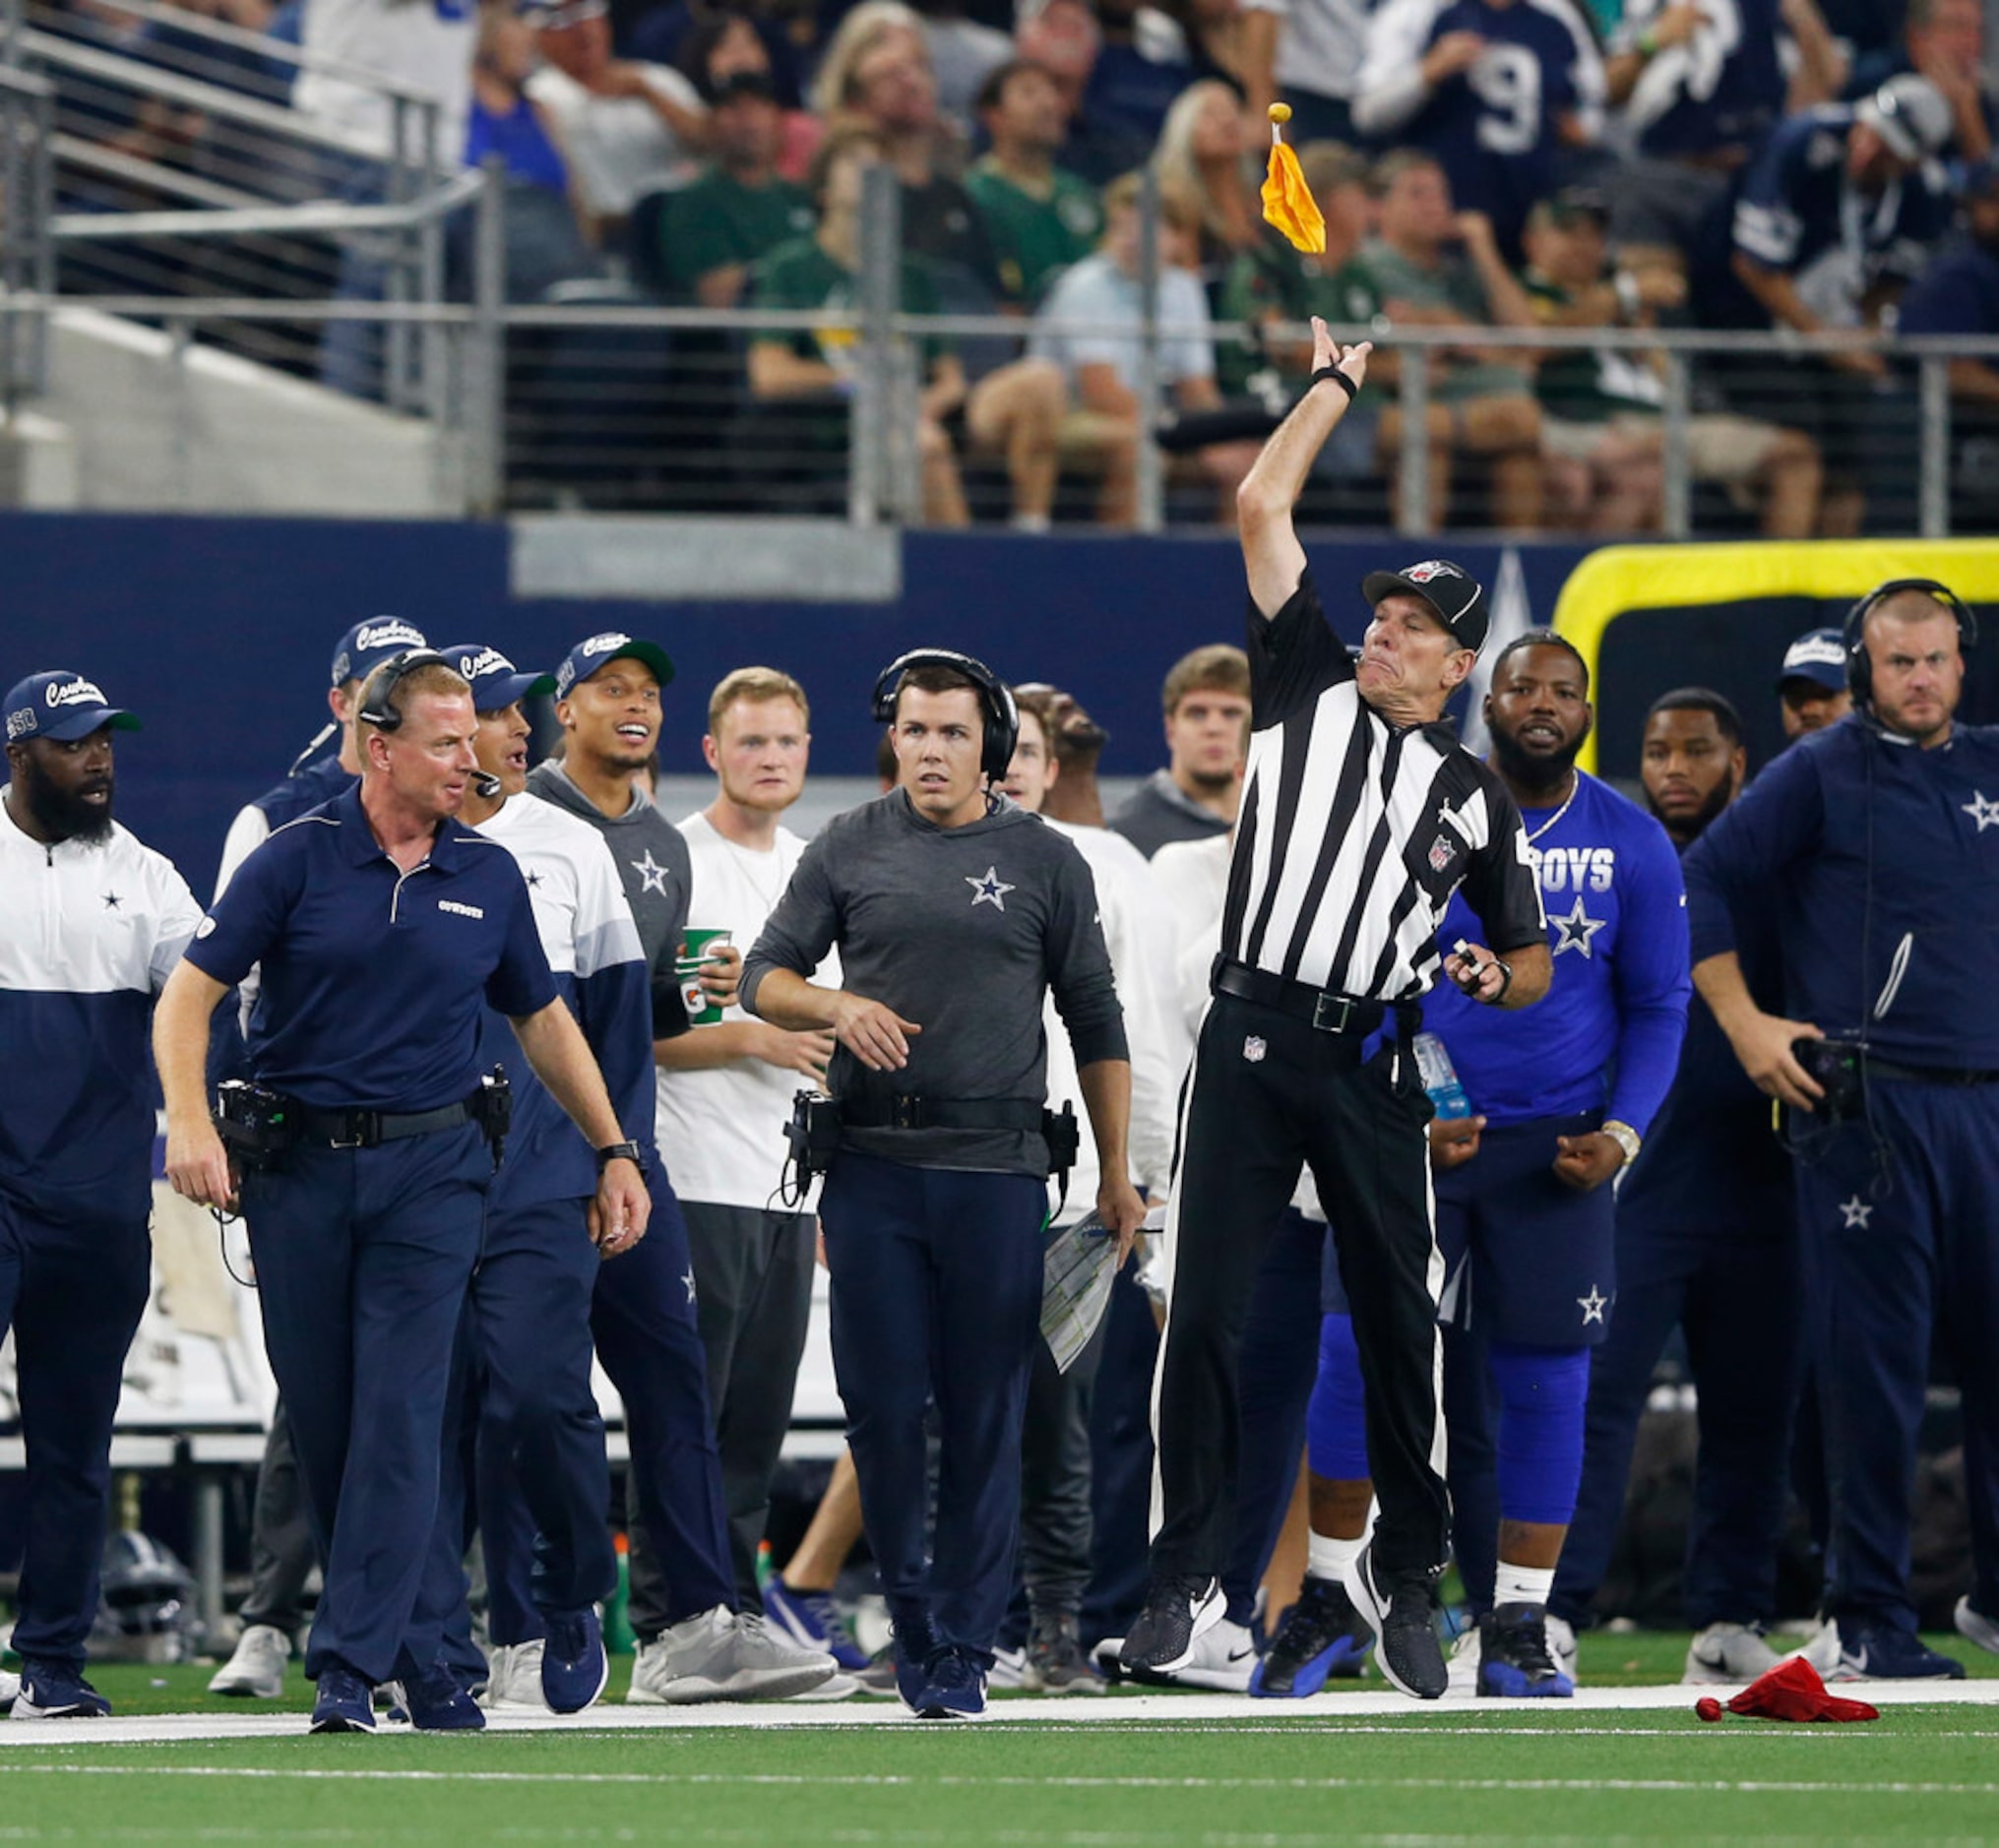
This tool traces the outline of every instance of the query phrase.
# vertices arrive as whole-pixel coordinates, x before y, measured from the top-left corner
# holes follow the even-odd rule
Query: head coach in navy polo
[[[591,1051],[551,976],[514,855],[456,820],[476,770],[474,709],[467,682],[438,655],[414,650],[380,666],[366,683],[357,716],[361,777],[347,791],[277,832],[249,857],[202,923],[161,998],[154,1034],[167,1115],[167,1174],[177,1192],[205,1205],[243,1205],[259,1278],[267,1350],[288,1412],[326,1574],[305,1666],[318,1685],[313,1730],[371,1728],[370,1688],[393,1677],[426,1689],[441,1670],[405,1649],[435,1514],[440,1435],[455,1333],[479,1241],[497,1121],[478,1057],[484,1007],[509,1016],[531,1066],[600,1154],[590,1227],[601,1250],[615,1253],[643,1237],[651,1202]],[[247,1042],[256,1088],[223,1113],[236,1149],[225,1148],[204,1093],[203,1062],[210,1013],[253,963],[264,976]]]
[[[1432,1618],[1449,1537],[1437,1312],[1444,1271],[1434,1233],[1426,1125],[1432,1113],[1411,1053],[1421,998],[1442,970],[1478,1002],[1517,1009],[1540,999],[1551,977],[1545,923],[1518,808],[1500,780],[1441,723],[1447,696],[1469,675],[1487,628],[1481,588],[1448,560],[1369,575],[1361,588],[1374,611],[1356,663],[1325,618],[1291,512],[1314,460],[1364,382],[1369,343],[1342,349],[1314,320],[1315,369],[1305,395],[1265,448],[1237,496],[1249,591],[1252,737],[1213,988],[1182,1108],[1180,1150],[1166,1236],[1174,1267],[1156,1396],[1159,1482],[1149,1599],[1120,1651],[1128,1669],[1172,1671],[1191,1658],[1199,1635],[1225,1614],[1218,1573],[1229,1548],[1237,1462],[1237,1362],[1245,1316],[1263,1249],[1307,1163],[1336,1231],[1339,1269],[1353,1307],[1380,1517],[1348,1589],[1380,1640],[1377,1661],[1402,1692],[1433,1699],[1447,1684]],[[1460,886],[1491,942],[1440,954],[1436,926]]]
[[[52,670],[20,681],[4,700],[8,782],[0,802],[0,1329],[14,1328],[27,1474],[27,1534],[12,1645],[23,1661],[15,1718],[99,1716],[110,1708],[83,1678],[87,1640],[98,1608],[98,1569],[109,1497],[109,1448],[125,1360],[149,1294],[152,1103],[145,1048],[149,1009],[197,926],[200,912],[179,873],[113,820],[114,732],[139,723],[78,673]]]
[[[996,1636],[1011,1591],[1019,1516],[1023,1415],[1041,1304],[1046,1185],[1044,998],[1051,993],[1069,1035],[1100,1160],[1096,1207],[1122,1258],[1144,1217],[1126,1158],[1131,1077],[1124,1026],[1089,866],[1072,843],[999,793],[1019,736],[1012,692],[979,660],[927,648],[900,657],[877,680],[874,714],[892,728],[901,780],[888,794],[835,819],[808,846],[744,965],[743,1007],[786,1030],[832,1029],[839,1043],[827,1076],[841,1118],[820,1208],[830,1276],[833,1350],[865,1521],[895,1627],[899,1691],[921,1718],[980,1716]],[[926,1413],[935,1404],[939,1454],[933,1541]],[[845,987],[833,991],[808,980],[837,943]]]
[[[1840,1679],[1962,1677],[1964,1666],[1921,1642],[1910,1585],[1910,1496],[1934,1337],[1956,1357],[1962,1393],[1974,1582],[1955,1610],[1958,1629],[1970,1640],[1999,1653],[1999,988],[1983,972],[1999,948],[1999,730],[1955,721],[1977,619],[1945,585],[1922,578],[1887,582],[1854,605],[1843,628],[1852,713],[1792,743],[1690,848],[1685,863],[1696,985],[1751,1079],[1787,1105],[1833,1502],[1827,1615],[1838,1624]],[[1777,910],[1788,1015],[1765,1013],[1748,987],[1736,945],[1754,911]]]

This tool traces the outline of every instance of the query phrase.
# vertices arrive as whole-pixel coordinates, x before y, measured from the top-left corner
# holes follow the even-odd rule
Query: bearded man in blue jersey
[[[1574,1685],[1549,1656],[1544,1612],[1580,1483],[1591,1351],[1607,1333],[1615,1302],[1613,1179],[1633,1157],[1675,1074],[1690,991],[1686,914],[1676,853],[1660,824],[1574,764],[1593,722],[1587,667],[1571,645],[1548,631],[1529,631],[1496,660],[1484,710],[1492,741],[1490,763],[1520,807],[1549,924],[1554,977],[1533,1020],[1501,1020],[1444,983],[1424,1001],[1425,1030],[1442,1040],[1473,1113],[1432,1123],[1438,1240],[1449,1269],[1442,1302],[1455,1548],[1477,1628],[1477,1693],[1498,1697],[1568,1696]],[[1310,1416],[1313,1528],[1307,1584],[1251,1689],[1269,1696],[1309,1694],[1330,1673],[1354,1672],[1364,1645],[1338,1582],[1363,1537],[1370,1492],[1355,1349],[1336,1276],[1328,1273],[1320,1371]],[[1438,934],[1448,944],[1473,927],[1455,899]]]

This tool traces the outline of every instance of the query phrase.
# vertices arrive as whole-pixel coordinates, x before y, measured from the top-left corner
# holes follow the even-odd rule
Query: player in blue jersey
[[[1787,1154],[1775,1134],[1770,1103],[1744,1076],[1709,1008],[1693,999],[1678,1075],[1617,1200],[1617,1315],[1592,1366],[1582,1488],[1550,1602],[1550,1632],[1561,1654],[1561,1625],[1586,1626],[1620,1524],[1635,1439],[1659,1355],[1676,1324],[1684,1333],[1698,1389],[1699,1447],[1682,1592],[1694,1632],[1683,1676],[1688,1683],[1748,1682],[1778,1663],[1764,1632],[1775,1618],[1777,1560],[1786,1510],[1791,1421],[1801,1374],[1803,1283]],[[1747,768],[1739,716],[1723,696],[1699,687],[1662,694],[1647,713],[1640,770],[1648,805],[1682,854],[1742,791]],[[1780,950],[1767,914],[1743,951],[1758,993],[1773,1002],[1780,995]]]
[[[1528,211],[1557,188],[1564,153],[1593,145],[1602,127],[1604,74],[1600,54],[1575,9],[1560,0],[1388,0],[1372,18],[1353,109],[1354,125],[1366,136],[1416,145],[1434,155],[1446,170],[1457,209],[1489,216],[1505,253],[1517,258]]]
[[[110,1444],[125,1361],[149,1294],[152,1107],[146,1037],[150,1006],[200,920],[192,895],[174,867],[114,822],[114,730],[137,728],[135,716],[109,705],[94,681],[54,670],[19,682],[4,700],[8,783],[0,795],[0,1328],[14,1331],[26,1471],[26,1536],[12,1646],[23,1662],[11,1708],[16,1719],[103,1716],[110,1707],[83,1677],[87,1641],[98,1612],[98,1567],[110,1496]]]
[[[1444,984],[1425,1001],[1425,1029],[1441,1039],[1475,1114],[1432,1124],[1439,1244],[1448,1267],[1442,1302],[1455,1548],[1478,1626],[1478,1693],[1498,1696],[1567,1695],[1574,1684],[1550,1661],[1543,1617],[1581,1474],[1591,1348],[1607,1334],[1616,1294],[1611,1182],[1634,1156],[1674,1073],[1688,999],[1686,933],[1678,869],[1670,842],[1657,823],[1574,764],[1592,722],[1587,667],[1567,641],[1535,630],[1514,641],[1496,661],[1485,707],[1493,767],[1520,806],[1551,931],[1554,980],[1534,1021],[1503,1021]],[[1361,1546],[1369,1495],[1353,1345],[1335,1279],[1329,1276],[1329,1309],[1310,1425],[1314,1517],[1308,1591],[1263,1666],[1256,1693],[1308,1694],[1359,1644],[1333,1585]],[[1451,911],[1438,932],[1446,944],[1471,929],[1470,914]]]
[[[309,1578],[318,1563],[282,1397],[275,1404],[253,1504],[251,1590],[239,1613],[241,1629],[235,1648],[208,1684],[211,1694],[271,1699],[280,1697],[292,1645],[310,1614],[306,1599]],[[237,814],[225,837],[214,894],[219,900],[240,865],[273,832],[345,790],[360,770],[352,721],[362,685],[378,666],[406,649],[425,647],[427,639],[412,625],[393,615],[376,615],[355,623],[342,636],[332,654],[328,722],[283,778]],[[243,1036],[257,993],[258,973],[254,968],[213,1018],[208,1075],[211,1089],[223,1080],[249,1076]]]
[[[1999,1442],[1999,999],[1986,971],[1999,945],[1999,730],[1955,722],[1975,620],[1941,584],[1894,580],[1857,604],[1845,624],[1854,713],[1789,747],[1688,852],[1686,870],[1697,985],[1748,1076],[1793,1110],[1799,1220],[1815,1285],[1816,1369],[1829,1450],[1834,1521],[1827,1613],[1838,1623],[1842,1678],[1957,1678],[1964,1667],[1919,1640],[1910,1589],[1910,1488],[1934,1338],[1955,1353],[1962,1392],[1974,1583],[1956,1611],[1959,1630],[1978,1645],[1999,1651],[1999,1509],[1990,1493]],[[1774,910],[1783,945],[1784,1016],[1756,1002],[1737,954],[1744,918]]]

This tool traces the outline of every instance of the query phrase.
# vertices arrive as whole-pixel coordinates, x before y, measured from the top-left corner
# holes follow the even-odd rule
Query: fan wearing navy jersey
[[[1360,588],[1374,611],[1356,663],[1325,617],[1292,517],[1311,464],[1362,385],[1371,344],[1341,348],[1315,317],[1313,384],[1262,452],[1238,499],[1247,581],[1252,737],[1212,990],[1186,1090],[1167,1233],[1174,1268],[1156,1395],[1159,1473],[1149,1597],[1119,1655],[1127,1669],[1175,1673],[1227,1613],[1218,1576],[1229,1554],[1240,1446],[1237,1372],[1244,1323],[1269,1236],[1308,1163],[1334,1228],[1340,1267],[1355,1303],[1368,1433],[1383,1508],[1372,1545],[1354,1561],[1350,1588],[1391,1683],[1415,1697],[1439,1698],[1447,1682],[1433,1620],[1449,1535],[1437,1313],[1443,1266],[1434,1236],[1425,1127],[1431,1114],[1411,1046],[1421,999],[1443,971],[1484,1005],[1525,1008],[1546,992],[1550,951],[1514,799],[1441,720],[1446,697],[1470,674],[1487,627],[1483,589],[1447,559],[1369,575]],[[1448,900],[1463,884],[1494,948],[1467,942],[1446,955],[1436,938]]]
[[[1557,190],[1564,154],[1593,146],[1603,126],[1604,75],[1600,54],[1576,10],[1561,0],[1387,0],[1371,19],[1353,105],[1353,122],[1362,135],[1421,147],[1444,166],[1457,208],[1489,216],[1504,252],[1517,259],[1527,214],[1533,203]]]
[[[1749,1078],[1791,1108],[1800,1233],[1813,1270],[1815,1366],[1829,1453],[1834,1515],[1827,1613],[1838,1625],[1841,1678],[1958,1678],[1964,1666],[1921,1642],[1910,1588],[1910,1494],[1933,1342],[1940,1337],[1956,1357],[1963,1399],[1973,1579],[1955,1621],[1972,1642],[1999,1650],[1999,1510],[1991,1495],[1999,1422],[1999,997],[1988,971],[1999,946],[1999,730],[1956,722],[1975,621],[1941,584],[1901,579],[1857,603],[1845,626],[1853,714],[1791,745],[1696,842],[1685,859],[1696,983]],[[1764,1010],[1749,987],[1739,954],[1745,917],[1774,910],[1781,932],[1787,1016]]]
[[[154,1034],[167,1116],[166,1172],[176,1192],[202,1205],[243,1206],[258,1273],[267,1351],[286,1403],[326,1574],[305,1664],[317,1685],[313,1731],[372,1731],[371,1687],[398,1679],[417,1726],[460,1727],[479,1717],[436,1653],[411,1647],[412,1621],[436,1513],[442,1426],[459,1317],[477,1253],[491,1167],[480,1055],[485,1008],[506,1014],[531,1064],[602,1156],[589,1219],[604,1251],[620,1250],[643,1236],[650,1207],[640,1171],[576,1020],[555,991],[520,870],[510,853],[458,820],[474,769],[474,712],[466,681],[437,655],[400,654],[369,677],[357,716],[362,772],[356,786],[278,832],[251,855],[200,926],[160,998]],[[238,1175],[210,1116],[202,1078],[210,1016],[228,987],[260,963],[264,978],[247,1039],[251,1068],[285,1145]]]
[[[294,1636],[305,1627],[308,1580],[318,1563],[282,1397],[274,1408],[253,1503],[251,1590],[238,1614],[242,1628],[234,1651],[209,1682],[211,1694],[275,1699],[281,1694]],[[375,668],[406,649],[427,647],[426,638],[407,621],[380,614],[354,624],[342,636],[331,657],[330,721],[302,752],[284,778],[236,814],[225,838],[214,893],[219,899],[239,866],[273,832],[344,791],[360,771],[351,718],[363,684]],[[258,973],[254,968],[213,1016],[208,1076],[210,1085],[248,1076],[243,1034],[257,993]]]
[[[1790,1159],[1774,1133],[1770,1103],[1744,1076],[1707,1005],[1693,999],[1677,1076],[1617,1197],[1617,1310],[1591,1371],[1581,1490],[1549,1603],[1550,1625],[1586,1626],[1621,1522],[1634,1445],[1656,1363],[1675,1325],[1684,1332],[1698,1392],[1699,1443],[1683,1587],[1686,1615],[1694,1630],[1683,1676],[1688,1683],[1749,1682],[1779,1662],[1763,1632],[1776,1616],[1778,1551],[1787,1508],[1789,1440],[1803,1353],[1803,1280],[1792,1201]],[[1741,792],[1747,769],[1739,716],[1722,695],[1692,686],[1664,694],[1649,709],[1642,742],[1641,773],[1648,806],[1683,853]],[[1780,946],[1768,914],[1743,949],[1757,993],[1774,1002],[1780,993]]]
[[[593,1151],[531,1071],[516,1082],[510,1133],[491,1188],[461,1338],[460,1376],[478,1426],[479,1474],[508,1492],[478,1496],[488,1589],[488,1706],[532,1702],[560,1712],[581,1710],[600,1694],[608,1670],[595,1605],[614,1589],[617,1568],[604,1515],[611,1497],[604,1435],[592,1385],[591,1304],[602,1258],[589,1232],[587,1210],[596,1184]],[[504,845],[520,864],[558,994],[576,1016],[602,1075],[628,1142],[652,1165],[652,1060],[647,967],[614,864],[598,833],[551,805],[526,797],[529,725],[520,702],[554,688],[553,676],[519,673],[499,651],[472,642],[441,650],[469,685],[477,718],[474,748],[484,777],[468,795],[462,818]],[[415,1627],[457,1628],[464,1620],[466,1486],[461,1446],[445,1445],[432,1557]],[[487,1066],[508,1057],[511,1027],[488,1009],[480,1058]],[[505,1512],[524,1502],[531,1522],[508,1522]],[[445,1428],[461,1430],[465,1407]]]
[[[1592,724],[1587,668],[1571,645],[1545,630],[1513,641],[1496,661],[1483,712],[1492,738],[1491,766],[1520,807],[1552,936],[1553,983],[1531,1023],[1495,1016],[1444,986],[1424,1006],[1424,1027],[1442,1041],[1475,1115],[1433,1123],[1439,1243],[1445,1256],[1446,1404],[1452,1435],[1450,1473],[1458,1563],[1478,1627],[1478,1693],[1497,1697],[1567,1696],[1574,1683],[1550,1661],[1543,1617],[1581,1474],[1591,1348],[1606,1336],[1616,1299],[1613,1180],[1630,1161],[1670,1083],[1683,1033],[1689,984],[1682,888],[1670,841],[1656,822],[1574,764]],[[1328,1507],[1366,1470],[1332,1460],[1356,1448],[1353,1432],[1328,1429],[1339,1384],[1327,1381],[1316,1397],[1312,1445]],[[1341,1569],[1358,1545],[1358,1527],[1318,1541],[1320,1576]],[[1322,1343],[1322,1368],[1351,1368],[1352,1341],[1335,1328]],[[1460,897],[1440,931],[1447,942],[1473,927]],[[1345,1505],[1364,1515],[1365,1495],[1346,1493]]]
[[[23,1662],[12,1709],[16,1719],[102,1716],[110,1707],[83,1677],[87,1640],[98,1611],[99,1563],[110,1495],[110,1443],[126,1357],[149,1294],[152,1111],[146,1042],[150,1007],[197,926],[200,912],[177,871],[114,821],[114,732],[139,725],[84,676],[56,669],[25,678],[5,696],[7,784],[0,794],[0,1328],[14,1331],[26,1471],[26,1538],[12,1646]]]

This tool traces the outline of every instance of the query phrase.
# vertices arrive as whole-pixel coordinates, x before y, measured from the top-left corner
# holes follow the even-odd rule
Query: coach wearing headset
[[[347,791],[276,832],[249,856],[207,916],[166,985],[156,1016],[155,1046],[167,1114],[166,1174],[179,1194],[208,1205],[243,1205],[257,1267],[268,1353],[288,1411],[326,1575],[305,1663],[317,1685],[313,1731],[371,1730],[371,1687],[396,1678],[418,1727],[477,1723],[433,1646],[406,1646],[436,1508],[441,1425],[455,1330],[478,1245],[493,1162],[478,1049],[485,1007],[510,1016],[531,1066],[597,1150],[599,1185],[589,1209],[593,1236],[607,1255],[642,1238],[651,1206],[637,1162],[575,1018],[557,995],[515,856],[456,819],[477,771],[470,689],[439,654],[415,650],[378,666],[363,688],[358,718],[361,776]],[[238,1176],[210,1117],[203,1078],[209,1020],[217,1002],[256,963],[263,979],[246,1037],[250,1066],[267,1101],[256,1113],[269,1155]]]
[[[832,1340],[867,1529],[894,1620],[902,1697],[924,1718],[977,1717],[1013,1574],[1026,1381],[1038,1328],[1046,1193],[1044,997],[1051,991],[1072,1042],[1101,1166],[1096,1208],[1123,1248],[1137,1232],[1144,1209],[1127,1177],[1130,1062],[1090,869],[1066,838],[999,796],[1019,728],[1012,695],[980,661],[925,649],[895,661],[876,684],[875,718],[891,726],[900,781],[889,794],[836,819],[809,846],[744,967],[742,1005],[786,1030],[833,1030],[839,1043],[828,1074],[843,1125],[820,1206],[831,1278]],[[935,1402],[941,1447],[933,1542],[926,1563],[926,1407]],[[837,943],[846,988],[829,991],[805,979]]]
[[[1933,1331],[1947,1333],[1961,1377],[1975,1579],[1955,1620],[1968,1639],[1999,1652],[1999,1510],[1989,1490],[1999,1466],[1999,729],[1955,723],[1975,618],[1947,587],[1931,580],[1893,580],[1856,604],[1844,628],[1853,714],[1791,745],[1703,835],[1685,858],[1696,983],[1750,1078],[1792,1109],[1801,1234],[1819,1282],[1813,1307],[1834,1495],[1833,1574],[1825,1608],[1838,1625],[1841,1678],[1958,1678],[1964,1666],[1920,1642],[1910,1588],[1910,1491]],[[1745,988],[1732,921],[1760,903],[1780,911],[1791,1019],[1761,1012]]]

